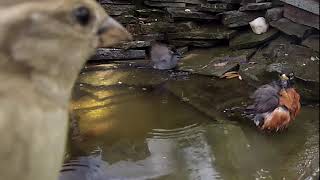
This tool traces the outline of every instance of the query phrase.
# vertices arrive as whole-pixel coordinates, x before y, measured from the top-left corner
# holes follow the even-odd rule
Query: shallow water
[[[145,68],[136,68],[119,64],[99,65],[86,67],[81,74],[75,87],[72,103],[72,117],[79,122],[78,128],[72,127],[73,134],[69,139],[67,155],[66,159],[73,159],[80,156],[86,156],[98,147],[102,149],[102,159],[106,165],[106,173],[110,179],[148,179],[171,180],[199,179],[204,180],[220,179],[231,180],[269,179],[319,179],[319,107],[303,106],[301,113],[286,131],[276,134],[268,134],[258,131],[251,122],[241,116],[241,109],[247,104],[247,97],[254,89],[246,85],[246,83],[237,79],[229,80],[220,80],[205,76],[200,76],[183,73],[156,71]]]

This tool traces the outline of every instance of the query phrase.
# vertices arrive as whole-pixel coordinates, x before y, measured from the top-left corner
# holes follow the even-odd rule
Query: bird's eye
[[[88,25],[91,18],[90,10],[87,8],[82,6],[77,8],[73,11],[73,14],[77,22],[83,26],[87,25],[87,23]]]

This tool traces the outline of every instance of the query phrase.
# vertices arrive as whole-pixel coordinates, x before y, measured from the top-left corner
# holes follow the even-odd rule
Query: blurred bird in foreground
[[[79,72],[86,61],[94,52],[98,45],[108,47],[120,41],[131,38],[129,33],[119,24],[107,15],[102,8],[94,0],[58,0],[47,2],[26,2],[0,9],[0,108],[0,179],[9,180],[57,180],[63,158],[68,122],[68,107],[71,90]]]
[[[297,116],[299,112],[301,107],[300,102],[300,96],[293,87],[294,79],[294,73],[284,74],[280,75],[280,80],[264,85],[257,89],[251,97],[254,101],[254,104],[247,107],[246,113],[254,122],[260,129],[264,130],[277,131],[285,129],[289,124]]]
[[[175,68],[178,62],[178,61],[181,57],[181,55],[176,51],[174,52],[164,45],[162,44],[156,43],[152,45],[150,54],[151,58],[151,62],[154,69],[164,70],[171,69]]]

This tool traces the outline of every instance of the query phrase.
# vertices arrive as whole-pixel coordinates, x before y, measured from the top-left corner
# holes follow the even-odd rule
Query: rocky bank
[[[297,84],[304,100],[318,102],[319,97],[319,12],[314,7],[319,6],[319,2],[308,1],[305,6],[297,8],[295,4],[286,0],[142,0],[138,1],[126,0],[99,0],[100,3],[110,15],[120,22],[133,34],[134,38],[132,42],[123,43],[111,49],[99,48],[91,60],[100,63],[107,61],[124,60],[139,60],[148,59],[149,48],[152,41],[159,41],[179,50],[184,53],[184,58],[180,61],[177,70],[218,77],[229,71],[239,71],[242,79],[255,86],[268,82],[273,78],[275,73],[284,69],[289,69],[295,72],[297,79]],[[270,26],[267,32],[259,35],[255,34],[249,26],[249,22],[259,17],[264,17]],[[145,61],[138,61],[143,64],[148,65]],[[308,22],[302,20],[308,18]]]

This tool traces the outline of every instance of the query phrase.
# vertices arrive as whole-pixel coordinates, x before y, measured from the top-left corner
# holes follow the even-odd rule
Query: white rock
[[[249,23],[253,32],[256,34],[262,34],[266,32],[267,32],[269,26],[266,21],[264,17],[259,17],[254,20],[250,22]]]

